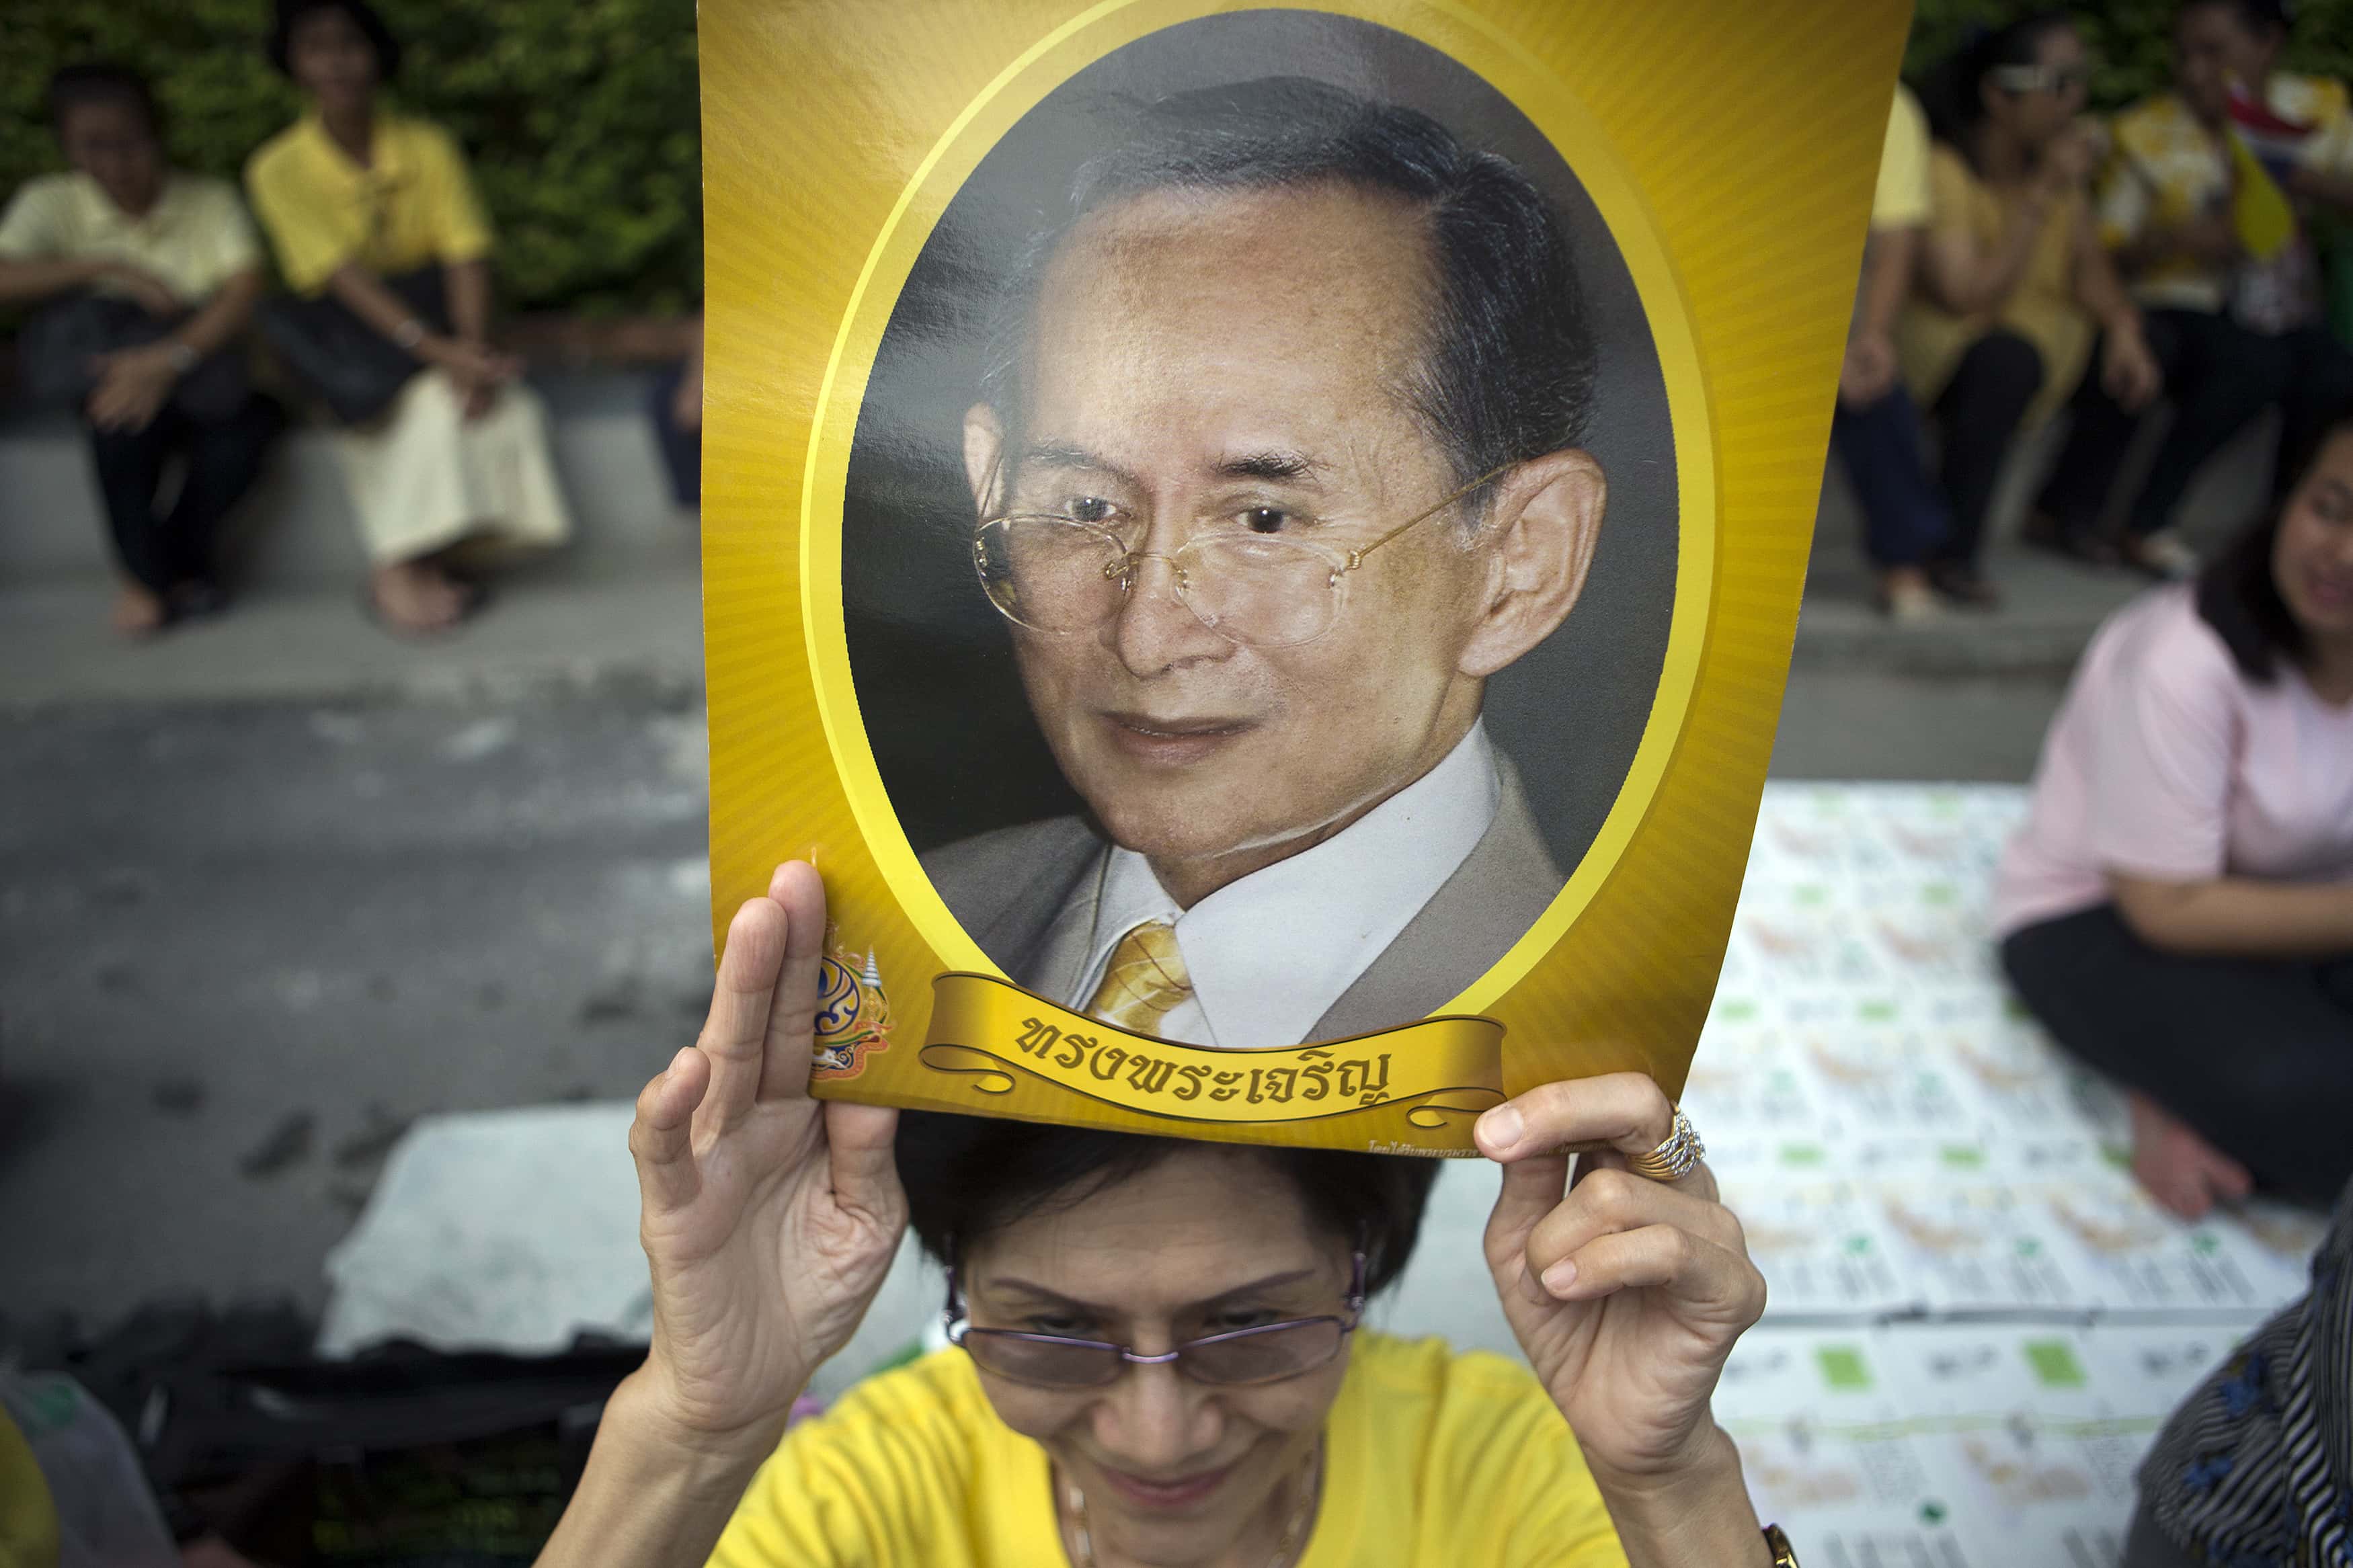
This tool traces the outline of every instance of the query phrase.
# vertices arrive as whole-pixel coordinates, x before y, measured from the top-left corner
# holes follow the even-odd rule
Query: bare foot
[[[468,605],[465,595],[438,566],[408,561],[377,568],[371,574],[368,591],[375,614],[393,630],[412,634],[429,634],[448,629],[463,618]]]
[[[161,630],[166,619],[165,605],[162,599],[142,586],[133,583],[124,583],[111,611],[111,624],[117,633],[127,637],[144,638]]]
[[[2135,1091],[2127,1096],[2134,1147],[2133,1170],[2136,1179],[2162,1207],[2185,1219],[2202,1219],[2217,1201],[2229,1202],[2246,1198],[2253,1188],[2252,1173],[2146,1095]]]

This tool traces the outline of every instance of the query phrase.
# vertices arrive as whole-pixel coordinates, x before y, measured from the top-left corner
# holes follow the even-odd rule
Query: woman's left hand
[[[1650,1152],[1671,1136],[1673,1107],[1654,1082],[1641,1073],[1621,1073],[1544,1085],[1485,1113],[1476,1128],[1481,1150],[1504,1166],[1500,1193],[1485,1232],[1485,1253],[1507,1318],[1540,1380],[1567,1417],[1598,1479],[1654,1490],[1722,1463],[1725,1447],[1710,1415],[1710,1398],[1733,1344],[1763,1313],[1765,1280],[1746,1254],[1743,1233],[1704,1163],[1672,1184],[1647,1179],[1626,1169],[1626,1156]],[[1569,1155],[1582,1156],[1577,1181],[1569,1184]]]

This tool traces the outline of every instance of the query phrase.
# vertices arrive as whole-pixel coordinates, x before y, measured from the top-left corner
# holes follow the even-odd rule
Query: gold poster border
[[[944,970],[1003,974],[964,931],[924,873],[887,794],[862,721],[849,663],[840,575],[849,458],[876,354],[917,258],[955,194],[1018,119],[1087,65],[1152,33],[1186,22],[1245,8],[1208,0],[1106,0],[1049,33],[1013,61],[955,117],[907,180],[867,256],[833,340],[814,407],[799,508],[799,596],[817,707],[835,767],[866,848],[899,908]],[[1667,399],[1677,479],[1676,579],[1667,647],[1637,752],[1595,838],[1548,909],[1501,959],[1431,1016],[1484,1013],[1520,984],[1569,931],[1613,875],[1667,781],[1704,661],[1718,552],[1715,436],[1685,292],[1637,184],[1603,130],[1575,95],[1485,19],[1461,6],[1427,0],[1362,1],[1288,7],[1366,20],[1413,38],[1472,71],[1528,117],[1584,186],[1631,275],[1658,355]]]

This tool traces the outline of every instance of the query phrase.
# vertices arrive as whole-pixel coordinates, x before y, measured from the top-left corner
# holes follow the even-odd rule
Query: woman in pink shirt
[[[2252,530],[2194,584],[2158,590],[2119,611],[2094,637],[2045,742],[2029,819],[2007,849],[1995,899],[2003,963],[2019,994],[2064,1048],[2129,1089],[2137,1179],[2167,1207],[2191,1218],[2260,1184],[2326,1204],[2353,1177],[2353,422],[2334,429],[2278,514]]]

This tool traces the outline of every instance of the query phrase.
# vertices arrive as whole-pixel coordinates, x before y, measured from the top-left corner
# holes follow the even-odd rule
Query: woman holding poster
[[[1708,1401],[1730,1346],[1762,1310],[1764,1286],[1685,1123],[1652,1082],[1629,1073],[1539,1087],[1482,1119],[1479,1145],[1504,1171],[1485,1247],[1502,1304],[1534,1371],[1359,1329],[1364,1302],[1404,1267],[1435,1166],[1378,1156],[1220,1145],[933,1115],[901,1131],[894,1110],[811,1100],[807,1089],[827,907],[814,870],[793,864],[734,917],[703,1036],[646,1088],[633,1131],[655,1304],[652,1353],[610,1401],[581,1484],[542,1564],[926,1564],[926,1568],[1400,1564],[1766,1564],[1795,1562],[1778,1531],[1759,1531],[1731,1440],[1711,1420]],[[786,1414],[812,1372],[852,1334],[910,1224],[949,1268],[952,1348],[861,1384],[834,1410],[784,1435]],[[1598,1167],[1567,1192],[1567,1150]]]

